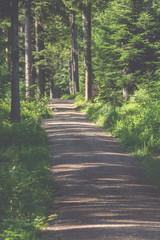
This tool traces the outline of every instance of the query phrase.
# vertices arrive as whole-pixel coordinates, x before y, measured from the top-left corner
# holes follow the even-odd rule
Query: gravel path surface
[[[130,156],[115,142],[114,138],[97,128],[93,124],[86,120],[85,115],[77,111],[74,107],[73,100],[61,100],[55,99],[49,104],[53,109],[56,108],[55,119],[44,120],[44,126],[47,132],[52,147],[53,159],[53,163],[52,170],[56,180],[60,186],[60,191],[57,199],[56,208],[57,218],[45,229],[44,234],[46,240],[51,240],[55,239],[64,240],[154,240],[160,240],[160,191],[151,185],[144,171],[134,159]]]

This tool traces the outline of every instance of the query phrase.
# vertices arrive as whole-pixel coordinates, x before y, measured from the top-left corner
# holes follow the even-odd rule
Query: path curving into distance
[[[52,157],[52,169],[54,176],[60,187],[56,204],[56,212],[58,216],[44,231],[45,240],[119,240],[160,240],[160,191],[150,184],[145,172],[133,158],[126,153],[112,137],[96,127],[86,119],[85,115],[76,110],[73,104],[74,100],[63,100],[55,99],[50,102],[50,106],[55,110],[55,118],[46,120],[43,123],[47,133],[51,145]]]

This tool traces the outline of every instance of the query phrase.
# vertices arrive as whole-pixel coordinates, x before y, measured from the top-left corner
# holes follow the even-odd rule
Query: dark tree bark
[[[85,5],[84,5],[82,13],[83,27],[83,32],[84,50],[84,60],[85,78],[85,100],[87,101],[92,98],[92,70],[91,53],[91,6],[92,6],[90,2]]]
[[[31,0],[25,0],[25,74],[26,92],[26,98],[31,97],[33,98],[34,96],[34,90],[32,86],[33,84],[32,70],[33,66],[32,59],[31,39]]]
[[[0,17],[3,17],[1,18],[6,17],[10,17],[10,12],[11,8],[10,10],[12,0],[0,0]]]
[[[39,52],[45,49],[43,35],[42,37],[43,32],[43,28],[42,27],[39,23],[38,21],[37,12],[35,12],[36,16],[35,26],[36,42],[36,52]],[[37,66],[36,73],[37,71],[37,82],[38,88],[40,92],[40,97],[43,97],[45,92],[45,71],[41,66]],[[44,58],[42,55],[39,60],[43,60]]]
[[[20,105],[19,86],[19,47],[18,28],[18,0],[12,0],[11,3],[11,29],[12,41],[11,50],[12,68],[12,73],[11,92],[11,120],[14,121],[20,121]]]
[[[77,39],[76,28],[75,17],[75,13],[74,11],[71,15],[71,45],[72,61],[72,75],[73,89],[73,93],[79,92],[79,82],[78,65],[78,60],[77,43]]]

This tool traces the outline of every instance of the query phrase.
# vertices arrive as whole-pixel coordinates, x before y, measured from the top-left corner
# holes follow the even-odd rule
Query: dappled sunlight
[[[119,167],[124,165],[116,164],[105,163],[107,164],[101,163],[96,164],[88,163],[84,164],[80,163],[82,164],[68,164],[60,165],[60,168],[56,168],[56,166],[53,171],[56,172],[61,172],[59,171],[63,172],[68,171],[66,172],[70,171],[81,170],[82,172],[82,169],[91,168],[93,168],[106,165],[107,166],[116,166],[114,167],[118,166]]]
[[[122,223],[108,224],[95,224],[81,225],[77,225],[69,226],[71,225],[58,227],[52,228],[53,227],[48,227],[48,230],[53,230],[58,231],[69,230],[80,229],[84,229],[101,228],[106,228],[104,229],[111,228],[123,228],[140,227],[145,227],[149,228],[153,230],[154,228],[159,228],[159,225],[155,226],[156,223],[155,222],[153,226],[152,224],[154,223],[144,222],[135,222],[129,221],[129,223],[127,222]],[[158,229],[159,231],[160,233],[160,230]],[[159,224],[158,222],[157,224]]]
[[[56,111],[55,114],[56,118],[52,120],[45,120],[44,125],[49,137],[50,144],[53,146],[52,151],[53,155],[52,160],[53,165],[52,170],[54,176],[60,187],[59,195],[56,201],[56,212],[58,216],[44,231],[45,233],[54,231],[59,239],[66,240],[147,240],[159,240],[160,232],[160,195],[156,188],[151,185],[142,167],[128,154],[120,147],[113,137],[94,127],[93,124],[86,120],[84,115],[75,111],[69,101],[68,104],[55,104]]]
[[[62,121],[58,123],[56,121],[54,122],[49,122],[45,125],[47,126],[48,124],[48,126],[61,125],[66,125],[68,128],[68,126],[72,126],[72,129],[78,125],[79,127],[79,125],[83,125],[88,127],[89,129],[89,126],[93,126],[93,123],[88,122],[87,125],[86,124],[86,122],[81,122],[71,121],[67,123],[66,124],[66,120],[64,121]]]
[[[110,181],[108,182],[113,181],[124,182],[126,180],[124,179],[118,178],[112,179],[114,178],[99,178],[95,180],[100,181]]]

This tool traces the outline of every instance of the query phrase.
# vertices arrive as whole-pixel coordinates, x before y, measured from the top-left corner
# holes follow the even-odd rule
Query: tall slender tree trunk
[[[50,81],[50,99],[53,99],[55,92],[54,91],[55,87],[54,84],[54,80],[52,78]]]
[[[37,11],[35,11],[36,18],[35,22],[35,26],[36,42],[36,52],[39,52],[45,49],[43,35],[42,37],[43,32],[43,28],[42,27],[39,23],[38,20]],[[40,97],[43,97],[45,92],[45,71],[41,66],[37,66],[36,70],[37,74],[37,83],[40,94]],[[41,58],[38,60],[43,60],[44,58],[42,55]]]
[[[8,28],[7,36],[8,34],[7,40],[6,55],[6,60],[8,72],[9,70],[11,73],[11,45],[12,39],[11,32],[11,28]]]
[[[72,74],[72,61],[73,60],[69,61],[68,65],[69,71],[69,90],[70,94],[73,94],[73,87]]]
[[[91,53],[91,9],[92,5],[91,3],[87,3],[83,9],[82,13],[83,31],[84,52],[84,61],[85,79],[85,100],[87,101],[92,98],[92,70]]]
[[[33,67],[32,58],[31,40],[31,0],[25,0],[25,74],[26,92],[26,98],[30,97],[34,97],[34,90],[32,86],[33,85],[32,68]]]
[[[19,85],[19,46],[18,27],[18,0],[12,0],[11,3],[11,30],[12,40],[11,51],[12,69],[12,73],[11,92],[11,120],[14,121],[20,121],[20,104]]]
[[[123,102],[127,102],[130,98],[127,84],[126,83],[123,87]],[[126,73],[125,67],[122,71],[122,73],[125,77]],[[122,49],[124,49],[124,45],[122,42]]]
[[[79,92],[79,82],[78,65],[78,60],[77,43],[77,37],[76,28],[75,17],[76,19],[75,14],[75,12],[72,12],[71,17],[71,45],[72,61],[72,75],[73,89],[73,93]]]

